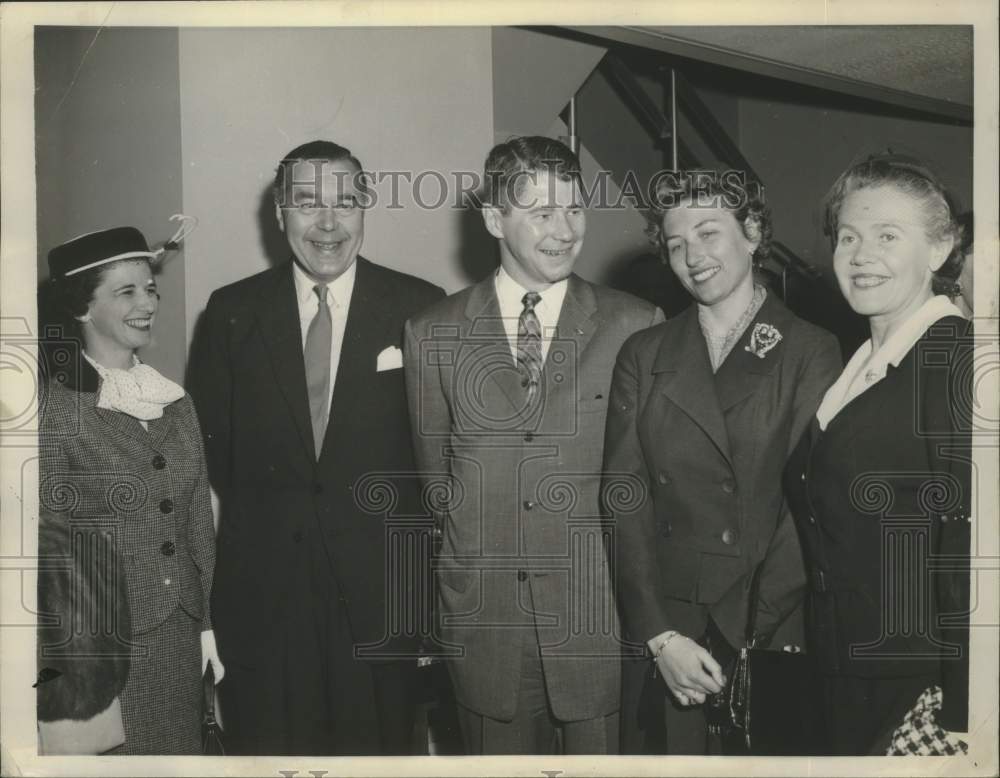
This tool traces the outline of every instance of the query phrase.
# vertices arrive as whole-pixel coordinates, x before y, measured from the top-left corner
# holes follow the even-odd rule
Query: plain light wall
[[[179,47],[184,208],[201,219],[201,227],[188,241],[187,310],[189,339],[212,290],[289,258],[287,245],[277,227],[269,190],[278,160],[299,143],[318,138],[333,140],[351,149],[369,171],[438,171],[450,182],[454,171],[479,171],[493,139],[493,102],[490,29],[466,28],[217,29],[180,29]],[[377,205],[366,213],[366,235],[361,254],[378,263],[425,278],[453,293],[479,277],[484,267],[496,266],[495,251],[476,212],[446,206],[427,211],[414,203],[407,186],[400,186],[399,210]],[[440,187],[434,175],[424,178],[424,200],[436,201]],[[387,178],[375,189],[382,203],[389,199],[391,186]]]
[[[79,235],[105,228],[130,225],[140,229],[154,248],[167,240],[178,226],[168,218],[182,210],[180,117],[176,28],[123,28],[37,27],[35,41],[38,280],[48,278],[47,253],[51,248]],[[185,327],[185,261],[183,250],[171,254],[157,280],[162,297],[154,328],[152,345],[140,351],[142,358],[174,381],[183,377],[186,356]]]
[[[574,95],[578,93],[606,52],[606,48],[536,31],[510,27],[495,27],[491,29],[493,76],[493,118],[496,143],[503,142],[513,135],[547,135],[554,122]]]

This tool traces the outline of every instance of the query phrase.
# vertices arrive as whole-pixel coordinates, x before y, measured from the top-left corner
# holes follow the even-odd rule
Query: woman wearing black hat
[[[52,290],[56,304],[74,328],[83,351],[73,349],[74,337],[63,340],[62,356],[49,361],[60,368],[44,387],[40,403],[40,501],[42,521],[65,521],[71,528],[100,525],[111,540],[126,581],[132,636],[123,635],[115,613],[88,621],[75,608],[62,615],[74,620],[75,629],[99,631],[113,643],[128,645],[130,664],[120,703],[125,742],[110,753],[135,754],[200,753],[201,677],[209,660],[219,681],[224,671],[216,653],[208,606],[215,559],[214,529],[201,435],[192,402],[182,388],[139,360],[136,350],[149,344],[159,302],[152,264],[164,251],[152,252],[138,229],[124,227],[83,235],[49,252]],[[46,693],[58,696],[61,683],[69,692],[71,679],[45,680]],[[58,647],[39,641],[40,668]]]

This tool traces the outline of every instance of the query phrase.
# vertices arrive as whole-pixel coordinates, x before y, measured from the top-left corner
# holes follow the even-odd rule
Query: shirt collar
[[[931,298],[909,316],[876,353],[872,355],[872,340],[867,340],[861,345],[850,359],[841,374],[825,394],[817,410],[816,416],[823,430],[847,403],[885,376],[889,364],[897,367],[929,328],[940,319],[954,315],[962,317],[961,311],[945,296],[939,295]],[[860,375],[865,369],[865,376]]]
[[[327,284],[328,290],[338,305],[344,305],[349,298],[353,288],[357,270],[357,260],[351,263],[349,268],[333,281]],[[304,305],[315,300],[314,288],[318,282],[309,277],[302,269],[295,260],[292,260],[293,274],[298,302],[300,306]]]
[[[513,279],[502,266],[498,268],[495,280],[495,288],[502,314],[505,318],[511,315],[518,317],[523,309],[523,297],[528,291]],[[536,311],[542,309],[548,312],[557,314],[561,309],[568,287],[568,279],[564,279],[539,292],[541,299],[536,306]]]
[[[902,324],[882,345],[874,355],[874,359],[883,364],[891,364],[896,368],[929,328],[939,320],[948,316],[965,317],[946,295],[936,295],[928,300],[905,320]],[[870,353],[872,345],[870,338],[864,345],[865,351]]]

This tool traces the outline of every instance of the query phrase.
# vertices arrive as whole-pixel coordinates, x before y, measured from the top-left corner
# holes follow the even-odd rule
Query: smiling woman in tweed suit
[[[137,754],[200,753],[201,675],[210,660],[218,680],[224,672],[216,654],[208,607],[215,557],[214,531],[201,435],[192,403],[183,389],[138,360],[135,350],[148,343],[159,300],[150,264],[159,254],[150,251],[142,234],[133,228],[119,228],[86,235],[54,249],[49,255],[52,283],[62,310],[78,327],[84,346],[83,354],[66,347],[62,371],[47,384],[40,405],[40,502],[43,518],[79,525],[101,523],[111,531],[126,581],[131,619],[131,665],[120,703],[125,742],[110,753]]]

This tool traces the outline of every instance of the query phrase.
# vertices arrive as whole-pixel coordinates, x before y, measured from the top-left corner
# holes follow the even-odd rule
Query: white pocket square
[[[376,371],[379,372],[402,368],[403,364],[402,351],[397,347],[391,346],[386,348],[378,354]]]

